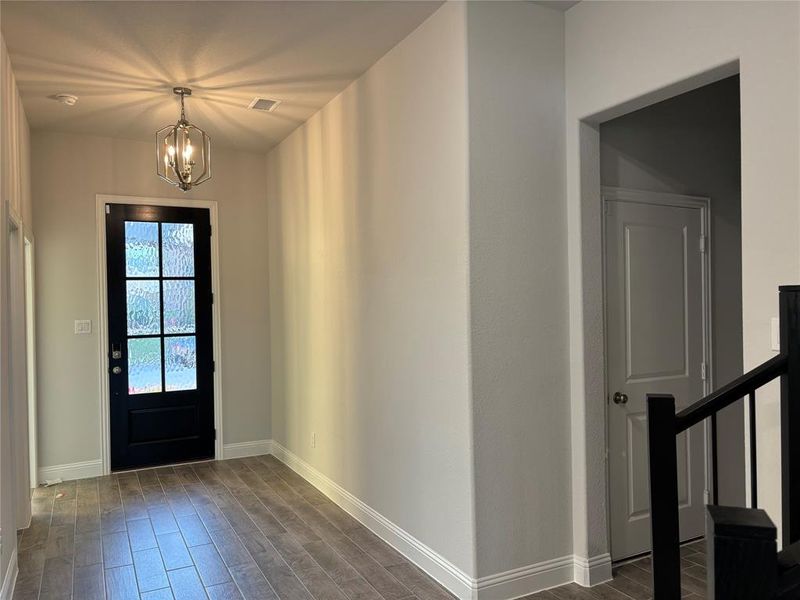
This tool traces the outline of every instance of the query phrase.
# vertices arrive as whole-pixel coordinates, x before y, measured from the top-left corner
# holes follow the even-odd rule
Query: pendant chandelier
[[[184,98],[191,95],[192,89],[184,87],[174,87],[173,92],[180,97],[181,114],[177,123],[163,128],[156,133],[157,173],[160,178],[185,192],[211,179],[211,155],[210,138],[206,132],[188,121],[185,115]]]

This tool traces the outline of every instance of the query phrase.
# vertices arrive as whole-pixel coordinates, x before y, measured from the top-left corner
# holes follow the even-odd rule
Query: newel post
[[[787,368],[785,374],[781,376],[781,446],[782,490],[782,534],[784,548],[800,539],[800,286],[781,286],[779,290],[780,306],[780,351],[787,359]]]
[[[677,600],[681,597],[678,496],[678,478],[677,467],[675,401],[673,395],[647,394],[650,496],[651,504],[652,559],[654,594],[654,600]]]
[[[777,584],[776,556],[777,552],[775,527],[764,510],[721,506],[707,506],[706,525],[706,563],[708,600],[727,600],[733,598],[740,600],[761,600],[774,598]]]

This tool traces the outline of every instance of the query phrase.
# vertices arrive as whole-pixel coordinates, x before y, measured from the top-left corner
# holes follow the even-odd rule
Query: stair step
[[[780,551],[777,558],[778,570],[778,591],[777,598],[780,600],[787,600],[800,598],[800,542],[796,542]]]
[[[794,568],[800,566],[800,540],[778,552],[778,564],[779,572],[783,572]]]

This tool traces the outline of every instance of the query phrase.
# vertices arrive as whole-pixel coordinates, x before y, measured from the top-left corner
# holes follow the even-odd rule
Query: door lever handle
[[[628,401],[628,396],[625,394],[620,392],[616,392],[613,397],[613,402],[618,405],[622,404],[623,405],[627,403]]]

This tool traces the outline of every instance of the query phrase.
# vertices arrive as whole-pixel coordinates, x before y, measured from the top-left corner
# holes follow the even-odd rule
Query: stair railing
[[[681,596],[680,551],[676,436],[707,418],[712,418],[712,434],[713,502],[717,503],[716,440],[716,414],[740,399],[748,397],[750,418],[749,437],[750,444],[751,504],[756,509],[757,495],[755,407],[757,390],[780,376],[781,408],[782,526],[784,547],[800,539],[800,286],[781,286],[779,290],[780,306],[780,354],[676,414],[674,395],[647,394],[647,414],[648,418],[653,580],[654,600],[679,600]]]

